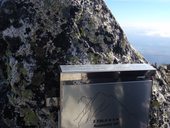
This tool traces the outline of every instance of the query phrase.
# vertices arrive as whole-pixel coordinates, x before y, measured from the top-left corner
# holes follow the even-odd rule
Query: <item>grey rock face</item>
[[[104,64],[113,63],[141,63],[145,62],[144,58],[130,46],[121,28],[102,0],[14,0],[0,0],[0,115],[0,127],[6,128],[11,127],[16,127],[20,128],[29,127],[53,128],[57,126],[57,109],[51,108],[50,109],[45,106],[45,98],[51,96],[59,96],[59,87],[57,79],[58,77],[58,65],[63,64],[95,64],[106,63]]]
[[[166,65],[162,66],[164,65],[157,67],[157,71],[155,76],[154,78],[152,92],[151,110],[150,111],[150,127],[148,128],[169,128],[170,126],[170,119],[169,121],[170,115],[170,95],[169,78],[168,74],[169,72],[167,67]]]

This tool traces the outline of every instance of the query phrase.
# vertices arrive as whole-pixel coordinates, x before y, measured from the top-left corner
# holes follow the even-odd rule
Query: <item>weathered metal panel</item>
[[[110,83],[105,83],[77,85],[61,85],[61,108],[60,112],[61,128],[147,128],[150,98],[152,81],[148,80],[143,81],[120,82]]]

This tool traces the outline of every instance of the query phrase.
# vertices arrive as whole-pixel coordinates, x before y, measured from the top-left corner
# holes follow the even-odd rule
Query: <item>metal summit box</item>
[[[153,67],[147,64],[107,64],[103,65],[60,65],[60,100],[59,123],[59,128],[147,128],[148,124],[149,112],[150,101],[152,82],[152,76],[156,70]]]

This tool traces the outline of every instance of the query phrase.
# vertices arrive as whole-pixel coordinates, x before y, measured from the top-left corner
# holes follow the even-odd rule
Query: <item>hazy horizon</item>
[[[139,1],[133,0],[105,0],[105,2],[124,31],[131,45],[136,49],[151,63],[166,64],[170,64],[170,17],[168,16],[170,11],[170,0],[137,0]]]

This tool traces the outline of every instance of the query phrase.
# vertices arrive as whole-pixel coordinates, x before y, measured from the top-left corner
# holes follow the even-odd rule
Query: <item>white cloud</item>
[[[170,24],[166,22],[152,23],[143,23],[137,22],[139,23],[130,24],[132,23],[127,24],[129,23],[124,23],[122,26],[123,28],[129,30],[127,29],[132,30],[138,30],[138,32],[140,31],[139,35],[140,34],[148,36],[158,36],[164,38],[170,38]]]
[[[123,2],[170,2],[170,0],[110,0],[114,2],[114,1]],[[104,0],[107,1],[111,1],[109,0]]]
[[[164,2],[162,3],[166,2],[167,3],[168,2],[169,4],[170,0],[137,0],[139,1],[133,0],[104,0],[107,1],[120,2],[158,2],[160,3]]]
[[[158,36],[168,38],[170,38],[170,32],[162,30],[149,30],[151,31],[147,31],[146,30],[145,35],[150,36]]]

